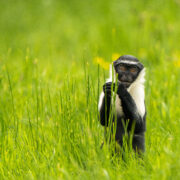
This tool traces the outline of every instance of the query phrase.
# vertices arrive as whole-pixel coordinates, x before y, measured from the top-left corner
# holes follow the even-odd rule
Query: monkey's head
[[[125,85],[126,88],[128,88],[136,79],[141,71],[144,67],[139,61],[136,57],[129,55],[122,55],[124,56],[120,56],[117,60],[113,62],[114,68],[117,75],[118,79],[119,82]]]

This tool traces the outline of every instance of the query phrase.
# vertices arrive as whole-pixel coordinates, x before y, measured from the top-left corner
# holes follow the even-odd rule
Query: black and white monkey
[[[113,121],[117,118],[117,123],[115,135],[115,140],[123,147],[123,137],[125,133],[125,126],[127,122],[126,132],[129,133],[131,132],[132,128],[134,128],[132,140],[132,146],[135,151],[139,153],[145,151],[145,142],[146,120],[145,95],[144,91],[145,73],[145,69],[143,65],[139,61],[136,57],[129,55],[125,55],[120,57],[115,61],[113,63],[113,67],[114,68],[110,67],[110,76],[106,83],[103,86],[103,91],[100,96],[98,108],[99,108],[100,117],[100,121],[101,125],[105,126],[109,126],[109,120],[110,112],[112,108],[112,93],[116,93],[115,102],[115,112],[113,115]],[[115,81],[117,84],[116,90],[115,92]],[[111,75],[114,74],[114,79]],[[114,71],[112,74],[112,69]]]

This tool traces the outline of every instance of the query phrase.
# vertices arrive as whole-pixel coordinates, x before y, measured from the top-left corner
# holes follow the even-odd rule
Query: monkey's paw
[[[104,84],[103,87],[103,92],[109,96],[111,96],[111,86],[113,91],[114,89],[114,84],[112,82],[108,82]],[[113,86],[113,87],[112,88],[112,86]]]
[[[125,95],[127,91],[125,85],[121,83],[118,83],[117,95],[118,94],[120,96],[124,96]]]

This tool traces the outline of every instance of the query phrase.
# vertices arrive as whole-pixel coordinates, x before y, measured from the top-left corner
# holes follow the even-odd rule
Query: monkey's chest
[[[116,113],[118,117],[124,117],[124,114],[122,106],[121,99],[117,96],[119,95],[116,95],[115,106]]]

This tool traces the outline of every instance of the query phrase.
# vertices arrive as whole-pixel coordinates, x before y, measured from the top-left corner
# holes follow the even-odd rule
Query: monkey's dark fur
[[[109,117],[111,109],[112,103],[112,88],[115,94],[116,93],[115,104],[115,112],[113,115],[113,122],[117,117],[117,125],[115,135],[115,140],[123,147],[123,138],[125,133],[125,129],[123,123],[127,124],[127,130],[126,128],[127,133],[130,133],[134,127],[134,131],[132,141],[132,146],[135,151],[136,152],[140,153],[145,151],[145,142],[146,120],[146,110],[144,100],[145,96],[144,94],[145,70],[144,66],[140,63],[138,59],[133,56],[125,55],[117,59],[113,64],[113,68],[110,67],[110,77],[104,85],[103,87],[103,91],[100,96],[99,105],[100,121],[101,125],[105,126],[109,126]],[[117,93],[114,88],[115,84],[115,80],[117,83]],[[113,69],[114,77],[113,81],[111,69]],[[124,67],[128,69],[126,71],[122,71]],[[131,69],[131,73],[129,68],[134,68],[136,69]]]

